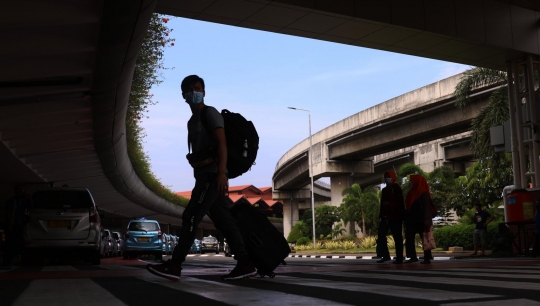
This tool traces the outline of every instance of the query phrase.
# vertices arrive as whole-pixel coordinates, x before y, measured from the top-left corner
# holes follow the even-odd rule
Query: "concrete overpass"
[[[313,161],[315,178],[344,176],[351,177],[362,177],[374,172],[374,156],[381,154],[465,132],[469,130],[471,121],[487,102],[487,98],[494,88],[478,88],[472,97],[472,103],[464,110],[457,109],[454,104],[453,92],[462,75],[456,75],[397,97],[355,114],[318,132],[313,135]],[[309,180],[309,139],[305,139],[283,155],[276,165],[273,181],[274,190],[291,190],[305,185]]]
[[[158,197],[146,188],[134,172],[126,152],[125,127],[126,106],[136,57],[153,11],[189,18],[400,53],[504,70],[508,61],[539,55],[537,19],[540,9],[537,3],[524,0],[489,0],[479,1],[443,0],[434,2],[413,0],[396,1],[356,0],[333,1],[329,0],[189,0],[79,1],[53,0],[45,2],[22,0],[2,3],[0,11],[0,35],[3,43],[0,47],[0,165],[1,197],[8,197],[12,185],[19,182],[38,187],[52,183],[90,187],[101,209],[126,217],[151,216],[165,223],[177,223],[183,209]],[[341,143],[330,144],[329,160],[357,160],[353,170],[365,172],[374,166],[368,158],[376,153],[358,147],[352,135]],[[325,169],[340,172],[344,166],[338,163]],[[282,187],[301,186],[300,182],[284,183]]]

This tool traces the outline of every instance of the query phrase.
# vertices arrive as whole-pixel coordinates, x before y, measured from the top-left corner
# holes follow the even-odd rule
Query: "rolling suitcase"
[[[272,278],[275,276],[274,269],[280,264],[286,264],[284,260],[289,254],[291,250],[285,238],[268,219],[265,215],[258,211],[258,209],[246,203],[238,203],[230,209],[233,216],[245,242],[246,249],[253,263],[257,269],[257,273],[263,277],[266,275]]]

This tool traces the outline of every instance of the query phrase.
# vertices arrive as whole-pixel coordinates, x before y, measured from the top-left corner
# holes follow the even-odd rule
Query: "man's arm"
[[[491,215],[489,215],[488,219],[485,223],[485,227],[486,226],[492,221],[493,221],[494,217]]]
[[[218,195],[223,196],[228,190],[228,179],[226,174],[227,158],[227,147],[225,134],[224,129],[220,127],[213,130],[213,136],[215,141],[217,145],[218,159],[218,168],[216,181],[217,185],[217,189]]]

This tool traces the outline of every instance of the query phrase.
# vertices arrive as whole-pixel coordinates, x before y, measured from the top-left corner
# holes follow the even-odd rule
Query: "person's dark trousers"
[[[387,235],[389,228],[390,230],[395,242],[396,254],[396,260],[403,260],[403,246],[402,225],[402,221],[382,220],[379,223],[377,247],[377,256],[383,258],[390,258],[389,250],[387,244]]]
[[[540,256],[540,233],[536,233],[534,237],[534,244],[532,254],[533,258],[534,257]]]
[[[406,229],[405,228],[406,250],[406,256],[411,259],[418,259],[416,251],[415,240],[415,235],[418,233],[422,239],[425,226],[424,223],[411,223],[407,222],[405,225]],[[429,260],[433,258],[431,250],[425,251],[424,252],[424,260]]]
[[[10,265],[14,256],[20,252],[20,248],[22,244],[22,229],[18,228],[12,230],[7,230],[4,232],[5,236],[5,246],[3,254],[3,260],[2,265]]]
[[[217,195],[216,182],[216,174],[210,173],[203,174],[196,178],[196,183],[192,193],[191,198],[182,216],[182,228],[180,236],[180,241],[173,251],[172,260],[179,265],[184,261],[193,243],[198,226],[202,219],[207,213],[213,222],[217,230],[221,232],[227,240],[236,259],[240,261],[250,261],[242,236],[236,225],[235,221],[230,214],[225,197]]]

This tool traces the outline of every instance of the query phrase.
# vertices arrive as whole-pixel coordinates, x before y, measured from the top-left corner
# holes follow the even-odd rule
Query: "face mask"
[[[392,178],[385,178],[385,182],[388,184],[391,184],[392,182]]]
[[[186,102],[187,103],[191,105],[196,105],[204,101],[202,92],[198,92],[194,91],[192,92],[186,93],[184,94]]]

